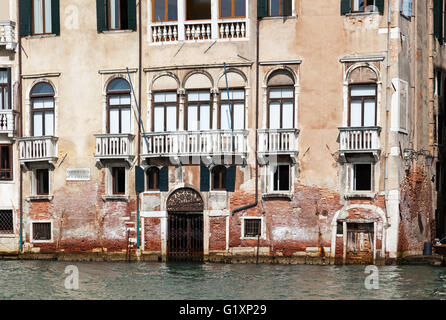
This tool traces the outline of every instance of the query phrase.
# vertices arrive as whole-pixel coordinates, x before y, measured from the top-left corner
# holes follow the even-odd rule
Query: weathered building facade
[[[439,105],[434,85],[434,65],[440,69],[442,48],[434,35],[434,1],[384,0],[367,1],[333,0],[328,1],[296,0],[284,1],[214,0],[90,1],[20,0],[20,93],[15,109],[21,111],[21,129],[13,148],[15,201],[19,210],[12,212],[16,222],[22,212],[23,253],[98,253],[109,256],[129,252],[143,259],[161,260],[190,257],[212,261],[269,261],[307,263],[378,263],[395,261],[398,257],[422,253],[424,243],[441,236],[442,211],[438,189],[442,158],[437,144]],[[15,223],[14,235],[20,237],[20,225]],[[141,167],[145,178],[134,180]]]

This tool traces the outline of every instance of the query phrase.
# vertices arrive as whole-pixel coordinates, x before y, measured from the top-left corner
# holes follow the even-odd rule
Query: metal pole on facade
[[[229,111],[229,117],[231,126],[232,136],[232,146],[234,154],[235,152],[235,145],[234,128],[232,116],[233,115],[231,103],[230,105],[230,94],[228,84],[227,71],[226,67],[226,63],[224,61],[224,69],[226,85],[227,96]]]
[[[18,120],[19,128],[19,137],[23,137],[22,118],[23,120],[22,111],[22,39],[20,33],[21,32],[20,27],[20,2],[22,1],[17,1],[17,21],[18,47],[17,46],[18,54],[18,65],[19,71],[18,88],[18,92],[17,97],[18,95],[19,113],[19,122]],[[19,203],[20,225],[20,232],[19,239],[20,243],[19,244],[20,252],[23,252],[23,199],[22,201],[23,195],[23,174],[21,166],[19,170],[20,171],[19,176],[20,174],[19,181]]]

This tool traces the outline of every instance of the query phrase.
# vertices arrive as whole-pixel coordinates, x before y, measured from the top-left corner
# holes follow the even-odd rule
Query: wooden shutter
[[[143,192],[145,189],[145,174],[143,169],[139,166],[135,166],[135,191],[138,193]]]
[[[351,0],[341,0],[341,15],[344,15],[351,12],[352,10],[351,6],[352,2]]]
[[[60,35],[60,7],[59,0],[52,0],[51,4],[52,16],[52,34]]]
[[[11,109],[13,108],[12,99],[11,101],[12,95],[12,83],[11,72],[11,68],[9,68],[7,69],[7,73],[8,97],[8,105],[4,107]]]
[[[137,17],[136,6],[136,0],[128,0],[127,4],[128,14],[128,29],[136,31],[137,27],[137,20],[136,15]]]
[[[210,173],[209,168],[204,165],[201,165],[200,170],[200,191],[209,191],[210,187]]]
[[[236,166],[230,166],[226,171],[226,190],[229,192],[234,192],[235,190],[236,172]]]
[[[375,4],[378,9],[379,13],[382,14],[384,13],[384,0],[375,0]]]
[[[169,181],[168,170],[168,166],[165,166],[160,169],[159,178],[160,179],[159,184],[160,191],[169,191]]]
[[[283,0],[283,16],[291,16],[292,14],[292,0]]]
[[[258,0],[257,3],[257,14],[258,18],[262,18],[268,16],[268,10],[267,1],[269,0]]]
[[[108,0],[96,0],[97,12],[97,28],[98,32],[102,32],[107,30],[108,29],[107,18],[107,6],[106,1]]]
[[[20,0],[20,35],[22,36],[26,36],[31,35],[32,31],[32,0]]]
[[[442,37],[442,22],[443,0],[434,0],[434,34],[436,38],[440,41],[441,41]]]

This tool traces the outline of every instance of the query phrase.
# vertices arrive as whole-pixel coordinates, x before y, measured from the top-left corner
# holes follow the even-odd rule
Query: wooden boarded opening
[[[347,254],[346,259],[347,264],[373,264],[374,236],[374,223],[353,223],[347,222]]]
[[[176,191],[170,196],[167,202],[168,220],[168,262],[188,261],[199,262],[203,261],[203,202],[201,197],[198,192],[190,188],[183,188]]]

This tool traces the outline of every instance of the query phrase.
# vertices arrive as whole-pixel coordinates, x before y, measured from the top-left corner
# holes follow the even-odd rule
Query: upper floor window
[[[97,27],[99,32],[110,30],[136,30],[136,0],[97,0]]]
[[[220,18],[241,18],[245,17],[246,4],[246,0],[219,0],[220,8],[219,6],[220,12]]]
[[[113,134],[126,134],[131,133],[131,104],[130,87],[129,83],[125,80],[121,78],[117,78],[110,83],[107,89],[107,97],[108,119],[107,123],[108,133]]]
[[[227,171],[225,166],[219,166],[213,167],[211,177],[212,181],[211,182],[211,186],[212,190],[226,190],[226,179]]]
[[[11,101],[11,73],[10,69],[0,69],[0,110],[5,109],[11,109],[12,105],[10,99]]]
[[[377,12],[378,12],[382,14],[384,11],[384,0],[341,0],[341,14],[354,13]]]
[[[154,93],[153,98],[153,121],[152,125],[154,132],[176,131],[178,127],[178,115],[177,92],[175,91],[169,91],[165,92],[160,92]]]
[[[178,17],[178,13],[177,0],[152,0],[152,21],[156,22],[171,21],[177,21]]]
[[[210,130],[211,126],[211,102],[210,91],[209,90],[205,91],[189,91],[187,94],[187,109],[185,121],[185,129],[190,131],[203,130]]]
[[[351,85],[349,89],[350,94],[349,95],[350,102],[349,111],[349,127],[371,127],[376,126],[376,84],[364,84],[362,85]]]
[[[243,130],[245,127],[245,89],[220,89],[221,94],[220,96],[219,129],[224,130],[231,130],[232,128],[235,130]]]
[[[160,169],[156,167],[150,167],[146,172],[147,183],[146,184],[146,189],[150,191],[159,190],[160,190]]]
[[[276,191],[290,191],[290,165],[288,164],[277,164],[271,166],[272,173],[271,178],[272,178],[271,185],[271,191],[275,192]]]
[[[401,6],[400,10],[401,14],[405,16],[410,18],[412,15],[412,0],[401,0]]]
[[[291,0],[268,0],[268,15],[271,16],[291,16],[292,12],[292,5]]]
[[[54,136],[54,110],[55,112],[54,103],[54,90],[51,85],[45,82],[41,82],[36,84],[31,91],[31,108],[32,126],[31,131],[33,136]]]
[[[268,81],[268,128],[273,129],[289,129],[294,128],[294,80],[288,71],[282,70],[278,70],[272,74]]]
[[[29,1],[21,1],[20,6],[20,33],[22,36],[33,35],[41,35],[54,34],[58,35],[60,32],[60,23],[59,0],[33,0]]]
[[[12,145],[8,144],[9,145],[0,145],[0,180],[12,180],[13,178],[13,166],[12,155],[13,157],[12,150]]]
[[[186,20],[207,20],[211,19],[211,0],[186,0]]]

